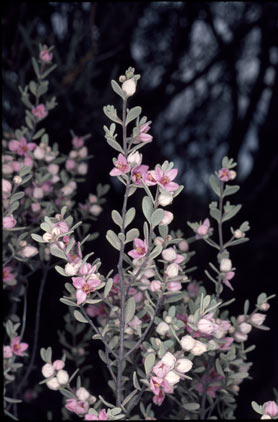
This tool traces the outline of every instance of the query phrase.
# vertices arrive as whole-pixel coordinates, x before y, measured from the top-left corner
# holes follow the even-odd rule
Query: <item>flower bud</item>
[[[238,392],[239,392],[240,388],[238,385],[232,385],[231,389],[233,390],[231,391]]]
[[[163,357],[161,361],[167,366],[171,369],[173,369],[175,367],[176,359],[174,355],[172,353],[168,352],[163,356]]]
[[[169,281],[167,284],[167,290],[171,292],[175,292],[181,290],[182,288],[182,286],[180,282],[178,281]]]
[[[201,318],[197,324],[197,329],[203,333],[208,334],[212,334],[215,329],[216,328],[214,323],[208,319],[202,318],[202,320]]]
[[[75,265],[71,264],[72,263],[67,263],[65,267],[65,273],[69,276],[73,276],[77,274],[78,270]]]
[[[175,263],[171,263],[173,264],[168,265],[165,272],[166,272],[166,274],[169,278],[173,278],[177,276],[179,271],[179,268],[177,264]]]
[[[239,342],[244,341],[246,341],[248,337],[247,334],[244,334],[240,332],[236,331],[234,334],[235,339]]]
[[[173,213],[168,211],[164,211],[164,216],[161,222],[159,223],[162,225],[169,225],[172,221],[174,217]]]
[[[162,284],[159,280],[153,280],[150,285],[150,289],[153,293],[154,292],[160,289]]]
[[[227,272],[231,270],[232,266],[232,261],[229,259],[227,258],[225,258],[221,260],[220,265],[220,271],[225,272]]]
[[[124,82],[123,81],[122,88],[123,90],[127,96],[127,97],[131,96],[135,93],[136,89],[136,84],[133,78],[132,78],[130,79],[129,79]]]
[[[255,313],[251,315],[250,320],[251,323],[254,324],[258,326],[262,325],[266,317],[266,315],[259,313]]]
[[[162,321],[163,322],[160,322],[156,328],[156,332],[161,335],[164,336],[169,330],[169,325],[166,323]]]
[[[40,160],[44,159],[45,155],[45,151],[42,147],[38,146],[35,149],[33,155],[34,153],[34,158],[38,159],[36,160]]]
[[[189,248],[188,242],[186,240],[182,240],[178,245],[178,246],[180,250],[180,251],[185,252],[187,252]]]
[[[236,231],[235,229],[234,236],[237,240],[238,239],[243,238],[245,235],[245,233],[238,229]]]
[[[38,254],[39,251],[38,250],[36,247],[29,245],[28,245],[21,249],[20,254],[25,258],[30,258]]]
[[[140,165],[142,161],[142,154],[141,154],[137,151],[134,152],[129,154],[127,158],[127,162],[131,165]]]
[[[237,174],[234,170],[230,170],[229,173],[229,178],[230,180],[234,180],[236,178]]]
[[[171,248],[168,248],[162,251],[162,256],[164,260],[169,261],[173,261],[175,260],[177,256],[176,252],[174,248],[170,247]]]
[[[121,83],[125,82],[126,80],[126,76],[124,75],[120,75],[119,80]]]
[[[163,245],[164,243],[164,242],[163,238],[158,236],[158,238],[157,236],[154,240],[154,244],[157,245]]]
[[[68,372],[62,369],[58,371],[56,376],[57,378],[57,380],[60,385],[64,385],[68,383],[69,377]]]
[[[77,170],[78,174],[82,175],[86,175],[88,171],[88,164],[86,163],[82,163],[78,165]]]
[[[92,215],[97,216],[102,212],[102,207],[99,205],[95,204],[91,206],[89,210]]]
[[[22,178],[18,175],[14,176],[13,180],[15,184],[20,184],[22,182]]]
[[[214,340],[209,340],[208,344],[207,347],[208,345],[208,350],[215,350],[219,349],[219,347],[218,343]]]
[[[252,329],[252,326],[250,324],[243,322],[239,325],[240,332],[244,334],[248,334]]]
[[[271,416],[267,415],[268,414],[263,414],[260,419],[271,419]]]
[[[159,205],[164,206],[166,206],[172,203],[173,201],[173,194],[169,193],[170,194],[165,195],[167,194],[160,194],[158,197],[158,201]]]
[[[44,194],[43,189],[40,187],[35,187],[33,191],[33,197],[37,199],[39,199],[43,198]]]
[[[181,345],[182,349],[186,351],[190,351],[194,346],[196,341],[194,338],[189,335],[185,335],[187,336],[182,337],[181,341]]]
[[[57,378],[55,377],[53,378],[52,378],[48,381],[46,382],[46,386],[47,385],[49,389],[54,390],[58,390],[60,388],[60,384],[58,382]]]
[[[265,302],[261,304],[259,308],[261,309],[259,310],[266,311],[270,308],[270,307],[269,303]]]
[[[275,401],[269,401],[264,404],[264,413],[268,415],[272,418],[274,418],[278,416],[278,406]]]
[[[54,369],[58,371],[64,368],[65,364],[64,361],[60,360],[55,360],[53,363],[53,365]]]
[[[90,395],[89,393],[85,388],[81,387],[76,391],[76,395],[78,399],[82,401],[86,401],[89,397]]]
[[[180,376],[175,373],[174,371],[169,371],[171,372],[168,372],[164,378],[168,383],[169,385],[173,385],[177,384],[180,380]]]
[[[169,324],[170,323],[172,322],[172,317],[170,316],[166,316],[165,321],[165,322]]]
[[[193,365],[192,361],[188,359],[184,358],[182,358],[177,360],[175,368],[178,372],[185,373],[190,371]]]
[[[42,373],[45,378],[47,378],[53,375],[55,371],[53,365],[48,363],[46,363],[42,368]]]
[[[196,356],[202,355],[203,353],[207,351],[207,345],[197,340],[196,341],[194,347],[191,349],[191,353]]]

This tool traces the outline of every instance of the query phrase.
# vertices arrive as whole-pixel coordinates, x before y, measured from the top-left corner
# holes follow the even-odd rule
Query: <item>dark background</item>
[[[59,142],[60,151],[67,153],[71,147],[70,128],[78,135],[93,133],[88,145],[89,152],[94,155],[85,184],[78,189],[79,200],[83,201],[99,182],[112,184],[108,199],[98,224],[93,229],[100,232],[100,237],[91,245],[103,262],[104,274],[116,264],[116,254],[106,246],[105,233],[111,225],[110,213],[112,209],[120,209],[122,200],[120,184],[109,176],[114,153],[103,138],[103,125],[109,123],[102,110],[104,105],[113,104],[119,108],[120,102],[110,87],[110,80],[116,78],[132,65],[141,76],[136,94],[130,101],[130,106],[141,105],[144,113],[152,122],[153,142],[144,148],[144,163],[151,167],[166,160],[174,161],[179,170],[177,181],[186,187],[169,209],[176,216],[171,228],[180,228],[188,238],[192,233],[185,221],[200,221],[208,216],[208,203],[214,198],[209,189],[208,178],[213,171],[219,169],[222,156],[227,155],[238,162],[238,182],[241,186],[240,192],[232,198],[232,202],[241,203],[243,208],[231,223],[235,229],[244,220],[250,221],[250,242],[231,249],[231,258],[237,270],[233,283],[237,301],[230,306],[233,315],[242,314],[245,298],[250,299],[252,309],[258,295],[263,291],[269,294],[277,292],[277,273],[278,209],[277,205],[278,75],[278,5],[274,2],[178,2],[16,3],[10,2],[5,5],[2,21],[3,119],[3,131],[15,129],[23,124],[24,112],[17,85],[25,86],[33,76],[30,60],[31,55],[38,56],[38,42],[55,45],[54,61],[59,64],[50,81],[50,95],[55,94],[59,105],[44,124],[53,142]],[[250,404],[252,399],[260,403],[274,399],[272,388],[277,386],[277,298],[271,301],[266,322],[272,332],[253,330],[249,336],[248,344],[256,343],[256,349],[249,354],[249,360],[255,362],[250,372],[253,379],[242,384],[238,401],[237,417],[243,419],[255,417]],[[63,326],[64,307],[58,300],[63,290],[63,280],[53,273],[47,285],[42,304],[40,347],[51,345],[58,351],[56,325]],[[44,398],[54,407],[59,395],[44,388],[37,402],[24,407],[24,417],[34,419],[46,416]],[[208,246],[196,245],[197,255],[192,262],[200,267],[196,273],[196,279],[205,281],[204,263],[216,258]],[[26,341],[32,341],[33,316],[31,307]],[[32,297],[35,305],[38,280],[33,280]],[[36,382],[42,378],[34,373],[32,380]],[[228,299],[233,295],[226,291],[224,297]],[[95,378],[102,373],[96,369]],[[39,357],[36,365],[42,365]]]

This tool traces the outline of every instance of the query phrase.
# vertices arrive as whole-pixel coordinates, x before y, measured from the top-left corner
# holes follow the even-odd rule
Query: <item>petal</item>
[[[172,169],[166,172],[166,176],[172,181],[177,175],[178,173],[178,169]]]
[[[101,280],[100,280],[97,278],[90,278],[89,280],[88,278],[87,285],[91,288],[93,288],[97,287],[101,284]]]
[[[72,277],[74,287],[78,289],[81,289],[85,283],[85,279],[82,277]]]
[[[117,168],[113,168],[110,172],[109,174],[112,176],[117,176],[122,174],[123,172]]]
[[[20,343],[20,351],[23,352],[30,346],[26,343]]]
[[[77,290],[76,293],[77,304],[79,305],[86,300],[87,295],[86,294],[86,293],[81,290]]]
[[[162,184],[162,186],[165,190],[170,192],[173,191],[177,190],[179,187],[179,185],[177,183],[173,182],[168,182],[170,183],[166,183],[168,184],[164,186]]]
[[[144,247],[145,249],[145,242],[142,240],[138,238],[136,238],[134,239],[134,243],[136,247],[137,248]]]
[[[129,255],[133,258],[136,259],[140,257],[140,256],[137,251],[136,249],[129,251],[128,254]]]
[[[127,164],[127,161],[125,157],[120,153],[118,156],[118,161],[122,164]]]
[[[14,346],[20,343],[20,337],[19,336],[14,338],[11,340],[11,346]]]

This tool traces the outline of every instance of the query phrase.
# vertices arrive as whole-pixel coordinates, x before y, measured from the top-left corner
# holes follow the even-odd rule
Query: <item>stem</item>
[[[203,384],[202,385],[203,389],[202,394],[201,406],[200,413],[200,418],[201,420],[205,419],[206,409],[205,410],[206,399],[207,389],[209,385],[209,373],[211,368],[210,359],[209,359],[207,363],[208,364],[207,367],[205,374],[205,380]]]
[[[24,385],[30,374],[33,369],[35,357],[36,355],[38,343],[39,330],[41,305],[43,293],[49,269],[48,265],[46,265],[43,269],[43,274],[39,291],[38,298],[36,313],[35,318],[35,323],[33,347],[31,356],[30,361],[24,376],[18,386],[15,392],[15,395],[19,394],[23,385]]]
[[[223,210],[223,198],[224,186],[224,182],[221,181],[220,186],[219,206],[220,214],[220,219],[218,223],[219,243],[219,255],[221,256],[224,249],[223,236],[222,226]],[[222,282],[220,276],[218,276],[218,283],[216,287],[216,297],[219,298],[221,290],[221,284]]]

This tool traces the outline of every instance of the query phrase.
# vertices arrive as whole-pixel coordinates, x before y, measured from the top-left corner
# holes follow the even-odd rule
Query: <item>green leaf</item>
[[[13,195],[12,196],[10,199],[10,201],[11,203],[18,200],[22,199],[25,195],[25,193],[23,192],[18,192]]]
[[[106,238],[109,242],[115,249],[120,250],[121,246],[121,245],[120,241],[118,237],[112,230],[108,230],[106,236]]]
[[[160,208],[157,208],[153,213],[151,217],[151,223],[153,228],[158,225],[159,225],[162,220],[164,216],[164,210]]]
[[[155,362],[155,353],[151,353],[147,355],[144,362],[144,366],[146,374],[149,374],[153,367]]]
[[[263,414],[263,406],[258,405],[254,400],[253,402],[252,400],[251,405],[255,412],[260,413],[258,414]]]
[[[121,124],[122,126],[122,121],[120,119],[117,115],[117,113],[116,109],[112,106],[108,105],[103,107],[103,110],[105,114],[108,118],[116,123]]]
[[[115,224],[117,224],[121,229],[123,222],[122,218],[119,212],[115,210],[113,210],[111,214],[112,216],[112,218]]]
[[[122,153],[123,155],[124,153],[124,151],[118,142],[111,138],[106,138],[108,144],[114,149]]]
[[[124,100],[125,99],[125,95],[123,91],[119,85],[115,80],[111,80],[111,85],[114,92],[118,95]]]
[[[238,245],[246,242],[249,241],[249,238],[245,237],[244,238],[233,240],[230,244],[229,242],[229,247],[232,246]]]
[[[53,65],[42,74],[41,77],[42,79],[48,76],[57,66],[57,64],[55,64]]]
[[[126,118],[126,123],[125,121],[126,126],[133,120],[137,118],[141,113],[142,112],[142,108],[140,106],[136,106],[130,110],[129,111]]]
[[[68,277],[63,268],[57,265],[56,264],[55,268],[58,273],[64,276]]]
[[[83,316],[81,312],[77,310],[73,311],[74,316],[77,321],[84,323],[88,323],[87,319]]]
[[[230,185],[226,185],[225,189],[223,193],[223,197],[234,194],[235,193],[239,191],[240,187],[240,186],[235,185],[231,186]]]
[[[126,235],[126,238],[125,243],[131,242],[132,241],[136,238],[138,238],[140,234],[138,229],[136,228],[132,228],[134,229],[129,230]]]
[[[142,201],[142,209],[145,216],[149,223],[151,223],[151,217],[153,213],[153,204],[151,198],[147,196],[145,196]]]
[[[215,175],[211,175],[209,179],[210,185],[214,192],[219,196],[220,196],[220,189],[219,185],[218,180]]]
[[[222,376],[225,377],[225,375],[221,365],[220,362],[219,358],[217,358],[215,362],[217,372]]]
[[[135,216],[136,212],[135,208],[133,207],[129,209],[126,213],[124,220],[124,227],[126,228],[133,220]]]
[[[67,257],[66,257],[64,252],[62,250],[55,246],[54,246],[50,248],[50,253],[55,256],[62,259],[67,260]]]
[[[70,306],[77,307],[78,305],[74,302],[68,299],[64,298],[60,298],[59,300],[64,304],[68,306]]]
[[[227,212],[225,212],[223,218],[222,217],[222,222],[226,221],[232,218],[238,213],[242,206],[239,204],[240,205],[231,206],[231,210]],[[240,240],[242,239],[237,239]]]
[[[31,233],[33,234],[31,234],[32,239],[40,243],[45,243],[45,242],[41,236],[36,234]]]
[[[133,319],[135,312],[136,308],[136,304],[134,296],[131,296],[127,301],[125,309],[125,322],[127,323]]]
[[[40,76],[39,67],[37,62],[33,56],[32,59],[32,63],[34,71],[38,79],[40,78]]]
[[[64,388],[59,388],[59,392],[64,396],[68,398],[73,399],[75,398],[75,395],[69,391]]]
[[[198,403],[194,403],[195,402],[191,403],[187,403],[183,404],[183,408],[189,411],[194,411],[200,408],[200,405]]]
[[[212,217],[218,222],[220,222],[221,217],[221,213],[220,210],[214,207],[213,206],[212,208],[210,204],[210,213],[211,217]]]
[[[104,297],[106,298],[108,295],[113,285],[113,279],[111,278],[110,277],[106,283],[104,291]]]
[[[246,301],[245,299],[244,308],[244,314],[247,315],[249,309],[249,305],[250,303],[248,299]]]
[[[134,386],[137,390],[141,390],[141,388],[138,380],[136,371],[134,371],[133,374],[133,384]]]
[[[20,204],[18,201],[16,201],[12,203],[9,209],[9,214],[13,214],[13,212],[17,210]]]
[[[39,138],[44,134],[45,130],[46,129],[42,128],[34,134],[32,138],[32,140],[35,140]]]
[[[150,259],[154,259],[155,258],[161,253],[162,249],[162,245],[157,245],[153,250],[150,255]]]
[[[49,363],[53,362],[52,361],[52,348],[50,347],[48,347],[45,352],[46,361]]]

